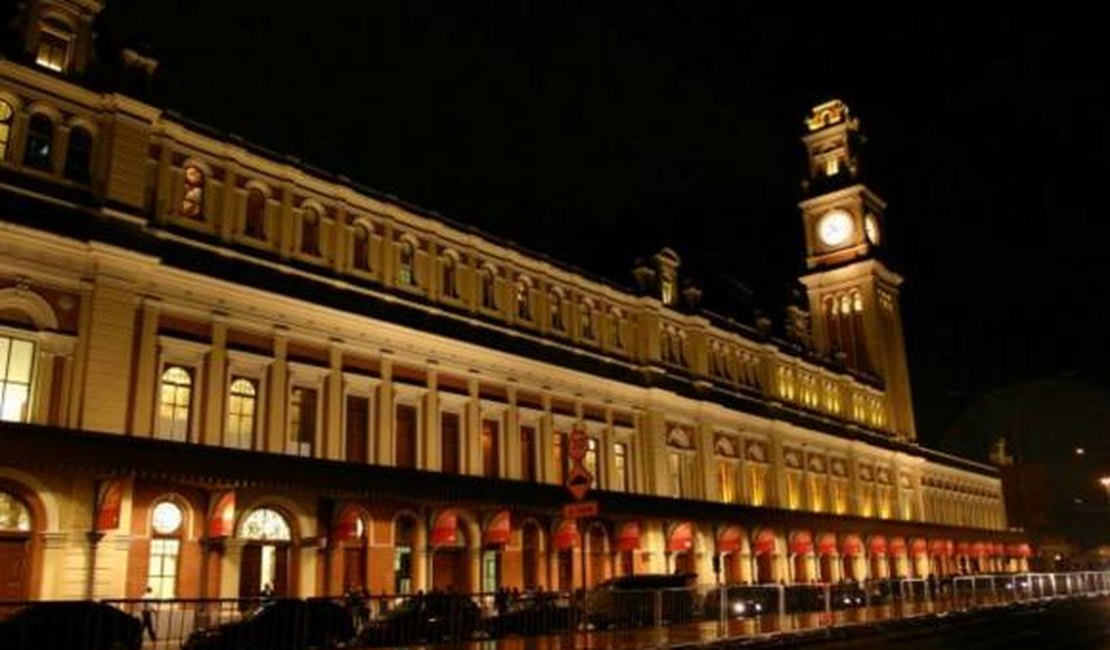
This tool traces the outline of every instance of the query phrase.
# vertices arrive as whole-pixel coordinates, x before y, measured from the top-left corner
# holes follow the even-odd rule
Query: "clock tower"
[[[800,279],[806,287],[811,311],[814,346],[820,351],[843,361],[849,369],[878,376],[885,386],[888,427],[901,439],[912,440],[916,438],[899,300],[902,277],[888,269],[880,259],[886,203],[863,183],[861,157],[864,140],[858,119],[842,101],[834,100],[815,106],[805,121],[806,133],[802,139],[806,148],[808,161],[803,200],[799,203],[805,232],[807,274]]]

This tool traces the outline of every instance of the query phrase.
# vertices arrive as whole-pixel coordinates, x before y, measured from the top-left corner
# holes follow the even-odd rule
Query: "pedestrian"
[[[154,616],[153,601],[155,597],[152,587],[148,585],[142,598],[142,607],[141,611],[142,627],[147,634],[152,642],[156,642],[157,638],[154,626]]]

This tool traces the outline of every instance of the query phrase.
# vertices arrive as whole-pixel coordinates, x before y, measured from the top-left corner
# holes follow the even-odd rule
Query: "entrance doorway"
[[[239,537],[247,541],[242,550],[240,566],[240,596],[247,598],[256,597],[265,592],[277,597],[291,596],[290,573],[290,558],[291,530],[285,517],[275,510],[268,508],[259,508],[248,514],[241,523]]]
[[[480,590],[485,593],[491,593],[497,591],[501,584],[501,554],[499,549],[490,548],[482,551],[481,572],[481,583]]]

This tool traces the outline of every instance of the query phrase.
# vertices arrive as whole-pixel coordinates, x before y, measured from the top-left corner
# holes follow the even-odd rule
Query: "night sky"
[[[890,203],[884,236],[890,266],[905,275],[903,305],[920,436],[935,443],[977,394],[1022,381],[1063,376],[1107,386],[1106,307],[1110,286],[1102,223],[1110,207],[1102,195],[1110,174],[1110,112],[1103,23],[1092,14],[1002,13],[986,18],[923,12],[811,15],[792,4],[790,14],[756,14],[751,3],[661,3],[630,9],[599,3],[430,4],[419,2],[314,3],[109,0],[99,28],[103,39],[141,46],[160,60],[159,103],[211,125],[627,285],[634,260],[669,244],[682,255],[685,269],[707,287],[734,279],[754,289],[767,309],[777,310],[803,263],[801,220],[796,208],[803,168],[802,119],[809,106],[834,96],[848,101],[868,136],[867,182]]]

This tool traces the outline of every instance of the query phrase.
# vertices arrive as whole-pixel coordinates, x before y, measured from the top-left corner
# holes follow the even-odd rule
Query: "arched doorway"
[[[624,522],[620,527],[617,538],[618,570],[621,576],[635,575],[635,560],[634,555],[640,548],[640,524],[638,520]]]
[[[31,542],[32,520],[30,508],[13,494],[5,491],[0,491],[0,600],[24,600],[30,597],[31,579]]]
[[[742,529],[736,526],[729,526],[720,530],[717,537],[717,551],[721,559],[721,571],[723,581],[727,584],[738,584],[744,580],[742,563],[744,533]]]
[[[887,541],[884,536],[875,535],[870,538],[868,543],[869,563],[869,577],[872,579],[881,579],[887,577]]]
[[[608,537],[605,529],[601,523],[594,523],[589,529],[586,539],[587,565],[588,571],[587,588],[591,588],[603,582],[608,577]]]
[[[831,583],[837,580],[835,568],[836,538],[833,533],[826,533],[819,536],[817,546],[817,551],[819,559],[819,580],[824,583]]]
[[[553,545],[555,553],[557,589],[565,593],[574,589],[574,548],[579,545],[579,536],[576,521],[567,519],[562,521],[556,529],[553,538]]]
[[[345,507],[337,518],[333,534],[333,538],[340,548],[342,555],[342,583],[345,590],[361,588],[367,586],[367,519],[359,506],[351,504]]]
[[[248,598],[260,596],[264,590],[277,597],[290,596],[290,550],[292,539],[291,530],[287,519],[275,509],[262,507],[251,511],[240,523],[239,537],[246,542],[243,547],[240,565],[240,597]]]
[[[765,584],[775,582],[774,565],[774,558],[776,546],[776,537],[774,532],[770,530],[762,530],[756,536],[754,542],[754,549],[756,569],[756,582]]]
[[[522,528],[522,579],[524,591],[535,591],[540,585],[539,575],[541,575],[540,560],[542,552],[541,541],[541,532],[539,526],[533,521],[526,521]]]
[[[413,592],[414,561],[414,551],[416,543],[416,534],[417,522],[414,516],[407,515],[401,515],[394,520],[393,533],[393,558],[394,592],[398,594],[407,594]]]
[[[433,526],[432,535],[433,552],[432,557],[432,590],[467,593],[471,591],[469,554],[470,542],[465,527],[461,525],[454,510],[445,510],[438,515]]]
[[[674,574],[689,574],[697,572],[694,554],[694,530],[692,524],[687,521],[674,526],[668,539],[667,548],[672,557],[672,569]]]
[[[842,569],[843,578],[847,580],[860,581],[862,577],[857,569],[857,559],[862,552],[862,543],[858,535],[850,534],[843,537],[841,547]]]
[[[503,574],[502,562],[504,549],[511,537],[511,522],[509,510],[502,510],[491,517],[483,533],[481,561],[481,576],[480,591],[488,593],[496,591],[502,586]]]
[[[808,583],[814,578],[810,569],[813,552],[813,540],[809,532],[803,531],[797,531],[791,535],[791,551],[793,558],[794,583]]]

